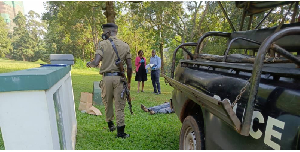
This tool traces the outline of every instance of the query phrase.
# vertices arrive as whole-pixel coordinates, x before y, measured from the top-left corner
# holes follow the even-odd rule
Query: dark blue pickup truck
[[[180,138],[180,149],[258,149],[262,150],[275,149],[287,149],[300,150],[300,144],[300,31],[300,23],[291,23],[289,24],[284,24],[274,27],[244,31],[234,31],[230,33],[222,32],[208,32],[200,37],[198,42],[183,43],[174,51],[173,58],[173,62],[170,76],[163,75],[166,82],[174,88],[172,95],[172,106],[182,123]],[[220,36],[228,39],[227,48],[223,56],[207,54],[203,54],[199,50],[201,44],[204,39],[212,36]],[[236,2],[236,6],[245,9],[244,16],[263,12],[282,5],[299,5],[295,2],[264,2],[260,1],[250,2]],[[180,60],[175,68],[175,62],[176,54],[180,49],[187,53],[188,58]],[[244,49],[247,51],[253,51],[252,55],[244,54],[229,54],[231,49]],[[185,48],[194,46],[196,51],[192,53]],[[223,8],[221,2],[218,4]]]

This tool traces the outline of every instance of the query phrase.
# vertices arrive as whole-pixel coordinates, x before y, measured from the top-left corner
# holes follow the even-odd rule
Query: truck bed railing
[[[287,28],[280,30],[280,31],[273,34],[263,42],[258,51],[253,68],[252,75],[250,81],[250,93],[245,113],[244,120],[242,126],[241,134],[247,136],[249,135],[250,128],[251,124],[255,101],[257,94],[260,81],[261,77],[262,70],[265,57],[265,56],[267,52],[272,46],[278,48],[277,46],[273,44],[275,41],[285,36],[289,35],[296,34],[300,35],[300,27],[290,27],[292,28]],[[276,52],[289,58],[294,60],[294,59],[290,53],[281,49],[274,49]],[[296,59],[296,64],[299,65],[298,63]]]
[[[179,49],[182,48],[191,58],[193,61],[193,57],[192,53],[185,49],[184,46],[197,46],[197,43],[191,42],[187,42],[189,43],[184,43],[178,46],[175,50],[173,54],[172,64],[171,69],[171,78],[174,78],[175,62],[176,62],[176,55]]]
[[[198,40],[195,54],[196,54],[197,57],[200,52],[200,46],[203,41],[206,37],[213,36],[218,36],[225,37],[229,38],[231,35],[231,33],[224,32],[210,31],[212,32],[208,32],[201,36]]]
[[[223,62],[226,62],[227,56],[232,43],[237,40],[241,39],[255,44],[261,45],[261,42],[257,42],[257,41],[242,37],[237,37],[235,38],[230,41],[228,46],[225,52],[224,53],[224,57]]]

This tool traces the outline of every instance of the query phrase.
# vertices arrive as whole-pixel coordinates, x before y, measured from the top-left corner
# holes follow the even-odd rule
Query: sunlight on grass
[[[130,115],[129,109],[127,103],[125,109],[125,123],[126,125],[125,132],[131,135],[129,139],[123,139],[115,138],[117,132],[108,132],[107,124],[105,121],[105,111],[104,106],[94,106],[99,108],[103,115],[101,116],[95,116],[82,113],[77,110],[79,105],[80,95],[81,92],[88,92],[92,93],[94,81],[99,81],[103,78],[99,74],[99,69],[92,69],[74,68],[77,66],[73,67],[71,72],[76,114],[78,126],[77,127],[76,149],[81,150],[145,150],[149,149],[154,150],[175,150],[179,148],[179,136],[181,124],[178,118],[175,114],[161,114],[151,115],[141,110],[140,105],[143,104],[148,107],[158,105],[169,101],[173,89],[168,85],[165,84],[163,78],[160,78],[161,88],[162,95],[154,95],[150,75],[148,75],[148,81],[145,82],[145,86],[144,93],[137,93],[137,82],[134,81],[134,74],[132,78],[131,91],[132,102],[134,115]],[[0,59],[0,73],[8,72],[26,69],[40,67],[40,63],[25,62]],[[0,139],[0,150],[5,148]]]
[[[0,59],[0,73],[5,73],[14,71],[27,69],[32,68],[40,67],[41,62],[29,62],[17,61],[2,59]]]

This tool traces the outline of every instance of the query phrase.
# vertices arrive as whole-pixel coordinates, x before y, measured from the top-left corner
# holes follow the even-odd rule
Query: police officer
[[[124,118],[124,110],[126,103],[125,99],[121,99],[121,93],[123,89],[123,82],[121,82],[121,77],[120,70],[115,63],[118,58],[113,48],[112,44],[108,38],[112,40],[115,45],[117,51],[120,58],[123,63],[126,62],[127,66],[127,77],[128,87],[130,90],[130,85],[132,74],[132,70],[130,49],[128,44],[117,38],[118,26],[112,23],[102,25],[103,34],[102,35],[103,41],[99,42],[96,48],[95,58],[92,62],[88,62],[86,66],[89,67],[97,67],[102,60],[102,64],[100,68],[100,74],[103,75],[103,79],[100,83],[101,91],[102,89],[102,94],[101,94],[105,108],[106,121],[111,132],[115,130],[115,127],[113,121],[114,117],[113,104],[113,98],[114,100],[115,110],[116,114],[117,130],[117,137],[126,138],[130,136],[124,132],[125,127]]]

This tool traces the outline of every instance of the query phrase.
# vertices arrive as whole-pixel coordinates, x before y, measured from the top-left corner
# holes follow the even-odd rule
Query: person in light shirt
[[[161,94],[159,78],[160,78],[160,71],[161,65],[161,61],[160,56],[159,58],[156,54],[156,51],[154,50],[152,50],[152,57],[150,59],[150,64],[154,64],[153,65],[151,68],[151,76],[152,84],[154,88],[154,93],[158,95]]]

